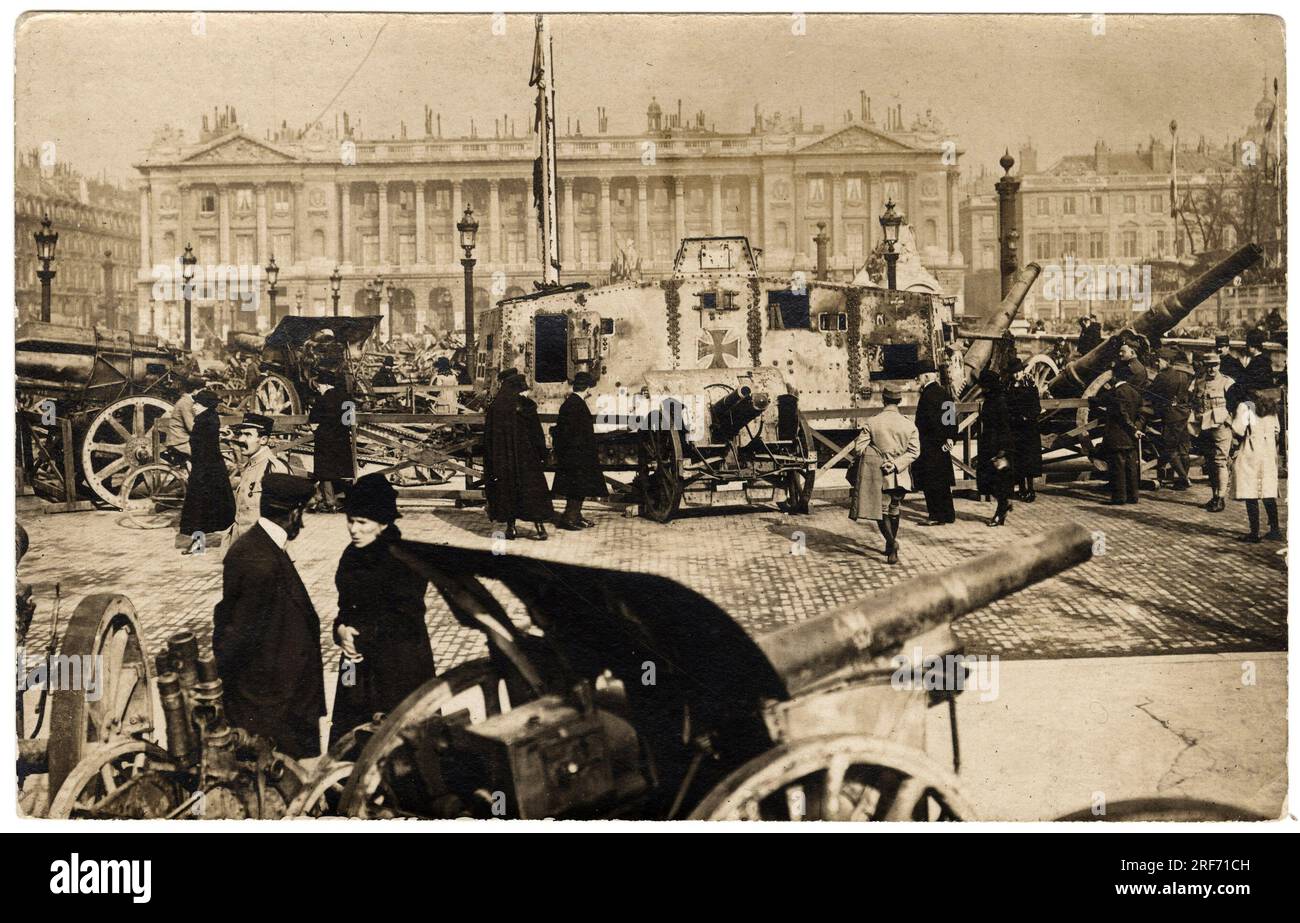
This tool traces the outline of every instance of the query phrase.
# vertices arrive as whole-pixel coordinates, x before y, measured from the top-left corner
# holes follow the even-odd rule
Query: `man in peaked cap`
[[[236,516],[229,541],[230,546],[258,522],[263,478],[269,472],[290,473],[287,465],[276,456],[269,446],[275,420],[268,416],[250,412],[238,423],[231,426],[234,441],[242,450],[242,462],[236,474],[235,500],[236,504]]]
[[[223,594],[215,608],[212,645],[223,687],[226,711],[232,725],[273,740],[281,752],[299,759],[320,755],[320,718],[326,714],[318,616],[285,546],[300,533],[304,508],[314,494],[313,482],[304,478],[271,472],[263,476],[259,520],[228,551],[223,564]]]
[[[1224,498],[1228,488],[1229,454],[1232,444],[1231,414],[1228,408],[1228,394],[1235,381],[1221,370],[1221,356],[1214,351],[1201,355],[1198,373],[1191,387],[1191,407],[1190,430],[1198,445],[1199,452],[1205,459],[1203,466],[1210,484],[1212,495],[1204,508],[1210,512],[1222,512],[1225,508]]]
[[[895,383],[886,383],[882,390],[883,409],[880,413],[868,418],[855,443],[855,454],[870,445],[881,458],[881,516],[879,527],[886,544],[885,553],[889,564],[898,564],[898,536],[901,519],[899,502],[913,486],[910,467],[920,454],[920,439],[915,423],[899,411],[904,391]]]
[[[1164,473],[1172,481],[1173,490],[1186,490],[1190,485],[1187,469],[1189,452],[1188,422],[1191,410],[1190,399],[1191,374],[1184,364],[1182,353],[1174,347],[1166,346],[1155,352],[1159,370],[1146,392],[1161,432],[1156,444],[1158,463],[1157,482]]]

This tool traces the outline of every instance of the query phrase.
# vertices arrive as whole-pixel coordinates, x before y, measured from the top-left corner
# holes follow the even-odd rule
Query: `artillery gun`
[[[942,761],[960,762],[954,711],[949,704],[950,734],[942,741],[926,740],[926,707],[944,705],[960,690],[960,679],[941,690],[895,681],[898,652],[939,658],[960,649],[949,630],[950,620],[1089,559],[1093,543],[1090,533],[1073,525],[1034,537],[936,575],[926,575],[754,641],[715,604],[669,579],[413,542],[396,544],[393,554],[431,580],[460,622],[487,635],[490,656],[458,666],[421,687],[392,712],[358,728],[329,752],[290,808],[290,815],[343,814],[362,818],[537,817],[662,819],[958,820],[974,816],[954,774]],[[498,582],[527,610],[528,628],[511,623]]]
[[[185,361],[185,354],[168,348],[156,337],[97,327],[86,328],[37,321],[20,324],[15,337],[20,462],[28,483],[42,495],[70,501],[81,489],[103,503],[117,505],[123,481],[133,467],[155,459],[154,427],[179,395],[175,374]]]

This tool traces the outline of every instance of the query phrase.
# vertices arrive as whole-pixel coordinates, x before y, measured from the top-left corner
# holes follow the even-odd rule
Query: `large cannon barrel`
[[[1000,336],[1009,330],[1026,297],[1042,270],[1038,263],[1031,262],[1018,271],[1005,297],[980,333],[991,336]],[[973,384],[990,360],[995,341],[990,338],[973,341],[963,354],[962,364],[965,371],[965,382],[968,386]]]
[[[726,442],[733,438],[748,424],[761,415],[770,403],[769,395],[762,392],[754,392],[750,387],[742,385],[712,404],[710,411],[711,420],[710,425],[712,439],[716,442]]]
[[[1091,559],[1094,537],[1080,525],[1069,525],[1013,543],[944,572],[919,576],[819,616],[760,637],[758,643],[793,695],[855,664],[867,663],[931,629]]]
[[[20,387],[50,391],[92,389],[103,384],[127,379],[136,385],[143,385],[165,373],[175,364],[172,353],[154,336],[132,334],[128,331],[81,327],[37,321],[20,324],[15,334],[15,371]]]
[[[1257,244],[1251,243],[1242,247],[1187,285],[1163,299],[1143,313],[1128,327],[1104,341],[1088,353],[1072,361],[1047,384],[1047,391],[1053,398],[1073,398],[1083,394],[1089,383],[1113,364],[1121,344],[1127,336],[1147,338],[1165,333],[1182,321],[1200,304],[1262,258],[1264,252]]]

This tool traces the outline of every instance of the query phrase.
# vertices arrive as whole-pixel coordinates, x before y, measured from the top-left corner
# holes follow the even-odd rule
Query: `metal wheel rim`
[[[162,463],[157,463],[134,469],[124,482],[118,502],[120,508],[127,514],[127,518],[137,529],[155,529],[175,526],[183,505],[187,481],[183,469]]]
[[[816,462],[815,456],[809,467],[788,472],[786,480],[787,500],[788,511],[801,514],[808,513],[816,476]],[[807,424],[801,421],[795,440],[795,453],[806,458],[812,453],[812,441]]]
[[[64,819],[93,816],[93,806],[83,803],[87,790],[96,787],[102,791],[97,801],[101,803],[130,778],[149,772],[171,773],[178,770],[178,765],[170,755],[155,744],[141,740],[122,740],[109,745],[102,745],[87,753],[57,789],[51,788],[54,793],[47,816],[54,819]],[[179,803],[172,803],[171,808],[177,807]]]
[[[126,477],[133,468],[154,461],[153,429],[160,417],[172,409],[172,405],[160,399],[146,396],[135,396],[114,402],[94,416],[83,437],[80,454],[83,477],[92,492],[108,505],[116,506]],[[131,414],[122,414],[129,409]]]
[[[642,440],[642,506],[644,515],[654,521],[663,523],[671,519],[679,507],[682,497],[682,490],[680,476],[682,455],[679,436],[675,430],[649,431]]]
[[[928,820],[972,820],[976,816],[952,772],[929,759],[924,753],[893,741],[858,735],[807,738],[778,746],[738,768],[710,792],[691,814],[691,820],[817,819],[909,821],[925,805]],[[869,797],[864,790],[856,801],[847,785],[852,778],[855,784],[861,773],[849,774],[859,766],[876,771],[883,780],[888,772],[898,776],[893,792],[881,791],[875,804],[863,804]],[[828,818],[799,817],[777,818],[771,816],[772,800],[784,793],[786,807],[794,814],[798,800],[791,795],[797,785],[804,793],[805,810],[818,802],[833,815]],[[804,780],[824,774],[820,794]],[[809,788],[813,788],[813,797],[807,797]],[[764,818],[765,803],[769,817]]]
[[[257,384],[254,395],[257,412],[268,415],[300,414],[300,399],[294,386],[289,380],[275,373],[267,373]]]

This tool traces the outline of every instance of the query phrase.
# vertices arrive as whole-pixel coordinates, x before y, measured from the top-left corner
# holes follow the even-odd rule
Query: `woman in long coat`
[[[344,388],[342,378],[332,371],[322,370],[318,375],[317,384],[321,391],[309,411],[308,422],[315,425],[314,437],[313,478],[320,484],[324,511],[333,512],[336,508],[336,492],[355,477],[351,427],[343,421],[347,406],[353,399]]]
[[[978,382],[984,394],[979,417],[979,450],[976,467],[977,487],[979,494],[993,496],[997,501],[996,513],[986,522],[990,526],[1002,526],[1011,507],[1010,499],[1014,482],[1014,444],[1005,390],[1001,377],[994,371],[987,369],[980,373]]]
[[[505,538],[516,538],[515,521],[520,518],[534,523],[538,541],[547,539],[545,523],[555,517],[543,469],[546,447],[535,402],[527,397],[528,383],[517,372],[504,378],[485,416],[485,491],[489,516],[493,521],[506,523]]]
[[[393,544],[402,538],[394,522],[398,515],[395,491],[382,474],[375,473],[360,478],[345,497],[344,506],[351,543],[340,557],[335,579],[340,604],[332,634],[343,651],[331,722],[330,744],[380,712],[390,712],[412,692],[435,676],[435,665],[425,620],[426,580],[390,554]]]
[[[558,523],[561,528],[575,530],[595,525],[581,516],[583,502],[586,498],[607,496],[607,490],[599,465],[594,429],[594,418],[584,398],[594,382],[587,372],[578,372],[574,377],[571,392],[560,407],[557,423],[553,431],[556,462],[556,472],[552,492],[554,496],[564,498],[567,503]]]
[[[1278,541],[1283,539],[1276,500],[1278,492],[1278,445],[1280,429],[1276,403],[1270,397],[1256,393],[1252,400],[1244,400],[1238,404],[1231,426],[1233,431],[1242,441],[1232,460],[1232,494],[1234,499],[1245,502],[1251,532],[1239,537],[1242,542],[1261,542],[1259,507],[1261,499],[1268,517],[1270,529],[1265,538]]]
[[[1034,479],[1042,475],[1042,446],[1039,428],[1039,418],[1041,414],[1041,401],[1036,383],[1024,373],[1024,363],[1017,357],[1011,361],[1008,371],[1013,376],[1011,385],[1007,392],[1007,403],[1014,446],[1013,463],[1016,493],[1020,499],[1030,502],[1035,501]]]
[[[210,534],[228,529],[235,519],[235,503],[234,494],[222,455],[220,439],[221,423],[217,412],[218,398],[214,392],[204,389],[195,394],[196,414],[190,438],[191,464],[181,516],[178,546],[187,548],[185,554],[196,553],[203,549],[206,539],[197,538],[197,533]]]

